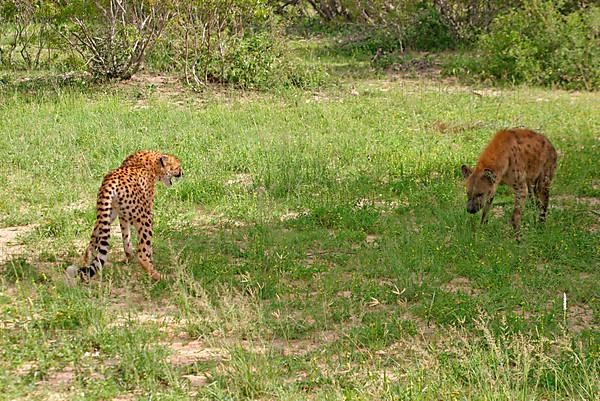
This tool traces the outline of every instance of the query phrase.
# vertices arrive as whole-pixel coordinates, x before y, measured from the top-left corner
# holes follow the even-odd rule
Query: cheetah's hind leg
[[[124,251],[126,260],[124,261],[129,264],[133,259],[133,250],[131,242],[131,236],[130,223],[125,219],[121,216],[119,216],[119,221],[122,237]]]

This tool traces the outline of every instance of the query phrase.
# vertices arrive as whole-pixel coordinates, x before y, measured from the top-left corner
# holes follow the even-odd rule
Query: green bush
[[[229,44],[229,50],[224,59],[214,58],[207,60],[209,67],[209,74],[212,80],[224,83],[232,84],[238,87],[254,89],[266,89],[278,87],[299,87],[308,88],[321,86],[326,79],[326,75],[322,69],[299,63],[294,63],[289,52],[285,46],[276,36],[269,32],[260,32],[233,39]]]
[[[524,7],[495,18],[489,33],[481,35],[477,45],[479,56],[470,71],[483,77],[520,83],[527,83],[539,85],[550,85],[573,89],[585,89],[590,90],[600,88],[600,7],[592,6],[564,15],[560,11],[555,1],[531,0],[525,2]]]
[[[435,7],[427,2],[420,2],[414,7],[412,21],[406,29],[404,35],[404,39],[407,48],[415,50],[432,51],[437,51],[449,49],[455,47],[457,39],[453,35],[448,26],[443,20],[440,14]]]
[[[295,58],[282,39],[277,30],[267,27],[261,30],[247,30],[243,36],[229,36],[222,34],[222,43],[200,49],[193,58],[186,60],[183,54],[185,50],[185,43],[177,38],[177,31],[167,33],[150,52],[145,64],[149,70],[157,72],[182,73],[188,77],[188,82],[193,85],[201,85],[209,83],[216,83],[235,86],[239,88],[264,90],[288,87],[296,87],[309,89],[323,86],[330,78],[322,66],[307,63],[303,60]]]
[[[295,63],[291,58],[291,54],[283,42],[277,19],[273,13],[273,8],[267,0],[242,0],[225,3],[221,0],[197,0],[190,2],[179,2],[175,12],[177,24],[173,24],[164,38],[168,43],[163,42],[157,47],[157,51],[148,58],[157,66],[172,65],[185,76],[187,82],[194,86],[202,86],[212,82],[232,85],[243,88],[264,89],[285,86],[300,86],[305,87],[320,86],[326,75],[315,68],[309,68],[301,63]]]

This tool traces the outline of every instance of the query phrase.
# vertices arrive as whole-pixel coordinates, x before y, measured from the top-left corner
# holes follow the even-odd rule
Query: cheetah
[[[468,199],[467,204],[467,211],[473,214],[482,209],[481,223],[485,223],[498,185],[508,185],[513,188],[515,195],[515,201],[511,221],[517,240],[520,241],[520,227],[521,215],[528,192],[535,195],[534,200],[539,210],[539,220],[543,223],[546,217],[548,207],[550,185],[555,172],[557,161],[557,153],[550,141],[544,136],[531,130],[523,128],[517,128],[498,131],[488,145],[482,152],[474,169],[462,165],[461,170],[466,186]]]
[[[79,276],[83,281],[87,281],[102,269],[107,259],[111,224],[118,216],[126,260],[131,261],[133,257],[133,252],[130,240],[130,224],[136,228],[138,235],[138,247],[137,254],[139,263],[154,280],[160,280],[161,276],[155,269],[152,261],[153,209],[156,182],[161,181],[169,188],[172,184],[173,176],[178,178],[183,175],[180,161],[175,156],[152,151],[139,151],[126,158],[120,167],[110,172],[104,177],[98,193],[96,211],[97,216],[89,244],[83,255],[83,267],[78,270]]]

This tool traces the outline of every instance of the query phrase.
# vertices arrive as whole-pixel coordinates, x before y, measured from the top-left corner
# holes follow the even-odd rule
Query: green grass
[[[68,399],[232,399],[547,400],[597,399],[600,365],[600,238],[598,234],[600,95],[524,88],[491,91],[436,82],[379,80],[358,81],[315,93],[293,91],[276,94],[214,94],[200,102],[183,93],[184,103],[176,103],[152,89],[53,87],[42,90],[12,88],[0,95],[0,227],[31,225],[19,253],[6,258],[0,270],[0,399],[45,399],[52,394]],[[155,263],[170,278],[153,284],[137,264],[125,265],[119,240],[114,238],[103,278],[88,285],[66,286],[61,276],[64,267],[78,262],[94,223],[94,198],[103,175],[135,150],[149,148],[176,154],[182,160],[185,178],[169,189],[159,185],[155,208]],[[514,241],[508,220],[512,207],[512,194],[501,190],[489,224],[480,227],[477,216],[467,215],[459,165],[472,162],[496,129],[520,125],[540,129],[561,153],[547,223],[540,227],[531,204],[523,217],[523,243]],[[186,353],[175,346],[194,340],[199,349]],[[190,387],[188,376],[203,376],[204,386]],[[567,310],[563,312],[563,294],[567,295]]]

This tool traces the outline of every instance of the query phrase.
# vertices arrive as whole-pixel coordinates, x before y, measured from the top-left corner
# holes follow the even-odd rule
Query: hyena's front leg
[[[493,197],[489,199],[489,200],[485,205],[482,210],[481,223],[482,224],[486,224],[488,221],[488,214],[492,206],[493,198]]]
[[[515,201],[514,208],[511,219],[511,223],[515,233],[517,241],[520,241],[520,227],[522,211],[524,207],[526,201],[527,195],[527,185],[523,180],[514,185],[513,188],[515,195]]]

